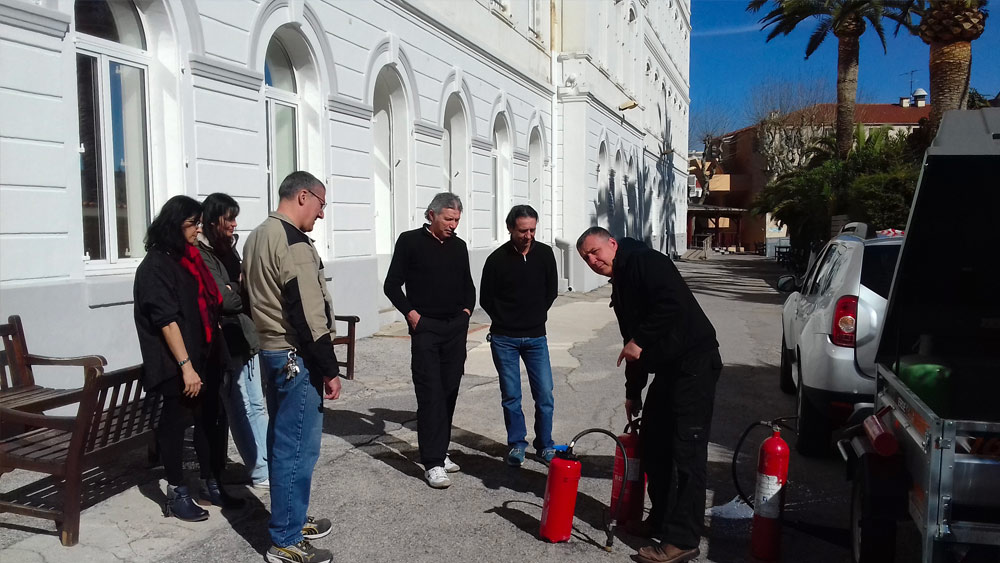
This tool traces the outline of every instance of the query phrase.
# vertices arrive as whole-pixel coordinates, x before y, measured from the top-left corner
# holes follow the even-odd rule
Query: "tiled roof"
[[[920,107],[912,106],[904,108],[896,104],[856,104],[855,109],[854,122],[869,125],[896,125],[901,126],[910,125],[917,126],[920,119],[929,117],[931,107],[927,105]],[[794,112],[783,118],[788,125],[795,125],[804,121],[813,124],[834,124],[836,115],[836,104],[832,103],[814,105]],[[756,128],[756,124],[721,135],[722,138],[734,136]]]

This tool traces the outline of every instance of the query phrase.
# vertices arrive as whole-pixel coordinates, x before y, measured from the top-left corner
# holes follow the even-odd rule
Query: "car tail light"
[[[836,345],[844,347],[855,347],[855,332],[856,326],[858,298],[855,296],[843,296],[838,301],[835,308],[831,333],[831,340]]]

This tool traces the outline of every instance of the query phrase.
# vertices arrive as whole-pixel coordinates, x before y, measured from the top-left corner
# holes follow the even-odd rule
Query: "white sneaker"
[[[453,462],[447,454],[444,461],[444,468],[447,473],[453,473],[461,471],[461,466]]]
[[[430,486],[434,488],[441,489],[447,488],[450,486],[451,482],[444,468],[440,466],[436,466],[425,471],[425,478]]]
[[[270,488],[269,479],[265,479],[265,480],[257,482],[252,483],[252,488],[260,490],[269,490]]]

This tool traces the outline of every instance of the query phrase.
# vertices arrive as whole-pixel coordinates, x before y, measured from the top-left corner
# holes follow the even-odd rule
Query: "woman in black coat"
[[[208,513],[193,502],[183,477],[182,466],[184,432],[189,420],[194,422],[194,441],[207,500],[224,506],[230,498],[219,488],[218,479],[224,465],[228,440],[227,429],[220,411],[219,392],[226,348],[219,325],[220,293],[195,244],[201,228],[202,205],[188,196],[176,196],[167,201],[148,229],[146,237],[146,255],[136,271],[134,287],[134,315],[144,367],[142,384],[146,392],[162,396],[163,404],[156,430],[160,456],[166,472],[168,491],[165,513],[191,522],[207,519]]]

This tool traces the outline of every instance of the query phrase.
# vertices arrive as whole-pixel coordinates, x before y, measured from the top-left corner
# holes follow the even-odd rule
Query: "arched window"
[[[597,198],[598,224],[606,229],[610,229],[609,216],[609,212],[611,203],[608,197],[610,181],[609,166],[606,143],[602,142],[599,149],[597,172]]]
[[[468,155],[469,139],[466,113],[461,97],[456,93],[452,93],[448,98],[446,103],[443,122],[444,133],[442,138],[443,160],[442,172],[443,188],[459,196],[463,202],[468,201],[467,194],[467,188],[470,176],[468,164]],[[468,240],[469,226],[472,221],[466,220],[459,223],[459,234]]]
[[[511,138],[510,129],[504,116],[500,113],[495,119],[493,129],[492,174],[493,181],[492,198],[492,212],[491,233],[493,242],[500,240],[506,212],[505,208],[510,199],[511,187],[511,169],[513,148]]]
[[[544,176],[543,172],[544,150],[539,129],[537,127],[532,129],[529,135],[528,152],[529,156],[528,171],[528,182],[529,204],[533,206],[539,214],[543,213],[542,207],[544,188]]]
[[[287,175],[299,169],[298,158],[298,125],[299,101],[294,68],[287,51],[278,36],[271,38],[266,51],[264,71],[266,90],[265,104],[266,108],[268,151],[267,157],[269,192],[269,209],[273,210],[277,208],[278,200],[278,188]]]
[[[143,238],[150,219],[149,191],[148,70],[151,58],[146,48],[146,40],[141,17],[131,1],[110,2],[89,0],[76,2],[74,6],[74,25],[77,48],[76,59],[80,146],[80,162],[84,255],[89,262],[111,264],[141,258],[144,254]]]
[[[387,66],[381,69],[376,77],[373,96],[373,134],[375,185],[376,253],[381,256],[380,268],[384,262],[386,270],[396,237],[410,227],[411,208],[409,194],[409,162],[410,122],[408,101],[401,78],[393,67]]]

